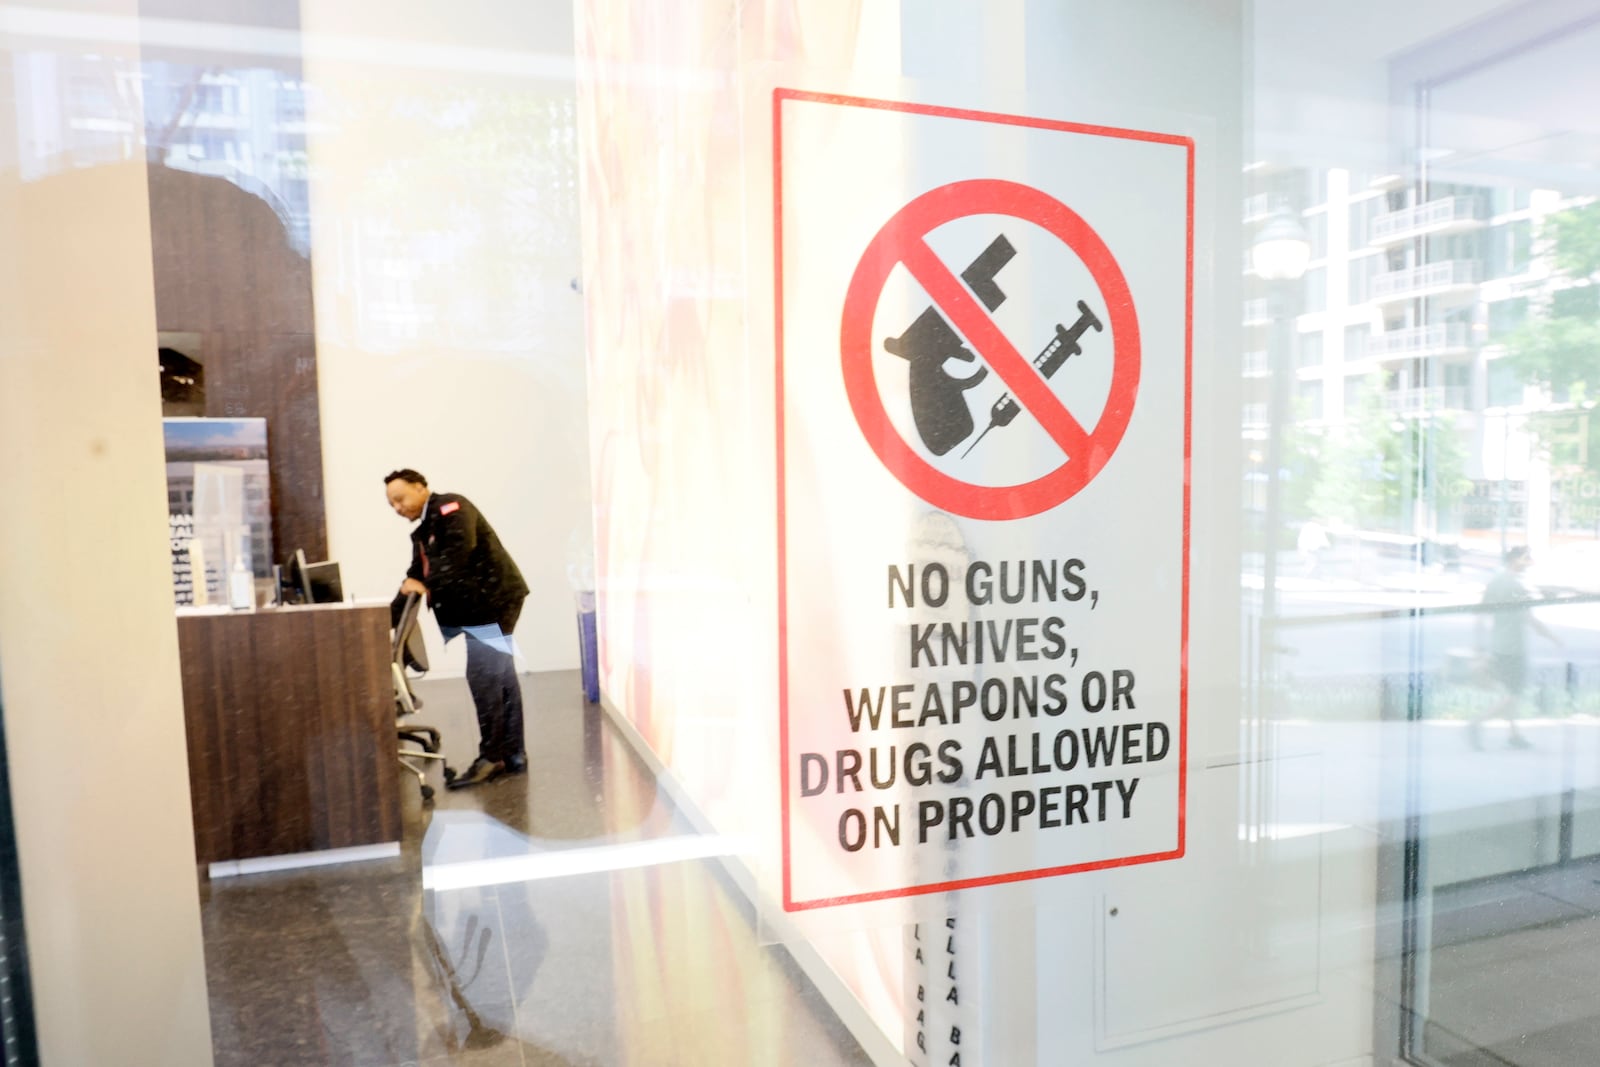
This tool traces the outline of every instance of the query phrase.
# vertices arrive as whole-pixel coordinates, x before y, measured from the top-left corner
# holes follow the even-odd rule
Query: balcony
[[[1369,224],[1368,243],[1373,246],[1393,245],[1414,238],[1464,232],[1486,226],[1481,203],[1477,198],[1456,196],[1443,198],[1374,217]]]
[[[1481,271],[1478,262],[1465,260],[1451,260],[1380,274],[1373,277],[1370,284],[1370,297],[1373,302],[1386,303],[1421,297],[1470,297],[1475,293],[1480,280]]]
[[[1243,203],[1243,220],[1246,224],[1263,221],[1279,210],[1292,210],[1289,197],[1281,193],[1260,193],[1244,198]]]
[[[1464,386],[1441,386],[1437,387],[1400,389],[1385,393],[1382,398],[1384,410],[1390,414],[1410,416],[1468,409],[1469,403],[1469,389]]]
[[[1464,323],[1451,323],[1422,326],[1389,331],[1368,337],[1365,354],[1370,358],[1380,360],[1424,357],[1465,353],[1470,350],[1470,328]]]

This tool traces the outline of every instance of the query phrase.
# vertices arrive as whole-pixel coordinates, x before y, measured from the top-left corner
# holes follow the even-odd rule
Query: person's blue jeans
[[[439,627],[447,643],[461,633],[467,634],[467,655],[466,678],[475,706],[480,732],[479,757],[488,761],[504,763],[525,751],[523,701],[515,666],[515,649],[512,634],[521,607],[520,603],[506,611],[497,622],[459,627]]]

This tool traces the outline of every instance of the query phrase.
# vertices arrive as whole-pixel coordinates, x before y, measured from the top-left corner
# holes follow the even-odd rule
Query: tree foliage
[[[1559,289],[1546,312],[1532,317],[1507,339],[1508,361],[1522,381],[1546,387],[1556,401],[1579,400],[1600,389],[1600,320],[1595,299],[1563,299]],[[1555,268],[1570,284],[1588,281],[1600,268],[1600,202],[1559,212],[1547,220],[1540,235],[1548,243]],[[1587,292],[1566,289],[1565,294],[1589,296]]]
[[[1320,462],[1320,476],[1309,500],[1312,512],[1328,519],[1357,526],[1409,529],[1412,523],[1408,506],[1420,498],[1437,518],[1450,514],[1472,485],[1465,476],[1467,447],[1450,414],[1401,417],[1387,409],[1382,385],[1375,382],[1361,394],[1354,410],[1327,440]]]
[[[1556,268],[1571,278],[1586,278],[1600,271],[1600,201],[1566,210],[1551,216],[1545,223],[1542,236],[1552,244]]]
[[[1508,359],[1521,381],[1546,387],[1557,400],[1580,400],[1600,386],[1600,321],[1587,318],[1549,316],[1529,320],[1508,339]]]
[[[1281,467],[1278,475],[1283,479],[1283,512],[1291,521],[1299,521],[1313,516],[1312,497],[1321,475],[1324,438],[1309,403],[1296,402],[1294,415],[1283,428]]]

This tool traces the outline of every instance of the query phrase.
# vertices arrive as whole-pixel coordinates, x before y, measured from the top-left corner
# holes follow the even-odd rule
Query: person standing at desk
[[[386,496],[395,513],[417,524],[411,532],[412,562],[399,592],[424,595],[447,642],[463,632],[467,635],[467,681],[475,706],[480,732],[479,754],[470,767],[447,784],[453,789],[486,782],[504,773],[522,773],[526,768],[522,695],[516,673],[512,633],[529,589],[518,568],[481,512],[465,496],[431,492],[423,475],[409,468],[393,471],[385,477]]]

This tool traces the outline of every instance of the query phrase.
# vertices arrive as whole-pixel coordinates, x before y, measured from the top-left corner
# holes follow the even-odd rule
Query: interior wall
[[[575,605],[567,572],[589,556],[591,529],[577,224],[570,6],[549,0],[529,5],[394,3],[307,0],[302,4],[313,225],[312,252],[330,556],[340,561],[347,595],[390,598],[409,564],[408,527],[385,504],[381,477],[396,467],[419,469],[435,489],[465,494],[484,510],[532,588],[516,633],[528,670],[566,669],[578,666]],[[434,625],[426,623],[435,674],[462,672],[464,642],[442,653]]]
[[[73,106],[53,82],[15,76],[25,55],[99,53],[104,69],[137,76],[138,46],[131,32],[119,42],[99,41],[78,15],[97,17],[88,27],[130,29],[138,8],[133,0],[56,4],[52,26],[76,30],[71,40],[32,31],[21,16],[0,35],[0,243],[0,456],[0,487],[14,517],[0,529],[0,552],[9,563],[0,608],[0,677],[29,952],[43,1063],[54,1064],[205,1065],[212,1062],[176,636],[168,556],[146,169],[135,144],[109,140],[97,165],[35,159],[25,181],[16,156],[19,116],[38,107]]]
[[[667,769],[666,776],[715,831],[749,844],[745,861],[768,886],[779,833],[775,557],[777,500],[773,427],[771,87],[776,83],[841,91],[893,91],[900,73],[899,5],[712,0],[682,8],[632,0],[585,0],[578,7],[579,146],[582,154],[584,285],[589,351],[589,431],[593,456],[602,694]],[[823,988],[845,989],[842,1016],[869,1029],[866,1048],[889,1048],[900,1011],[898,931],[814,946],[831,973]]]

